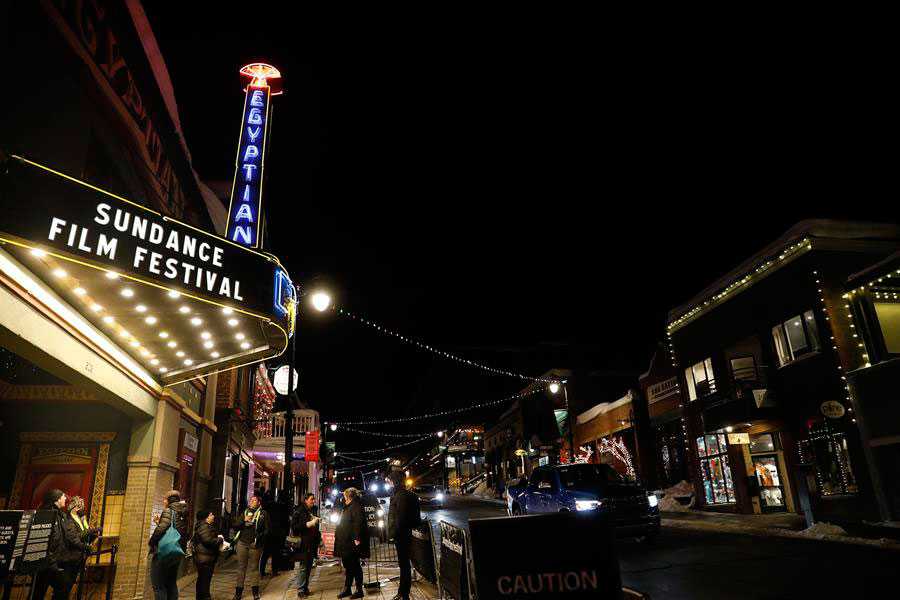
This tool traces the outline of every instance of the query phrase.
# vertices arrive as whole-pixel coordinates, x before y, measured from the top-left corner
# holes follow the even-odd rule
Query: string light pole
[[[296,341],[298,334],[299,324],[295,324],[294,334],[291,338],[291,351],[288,367],[288,384],[286,397],[284,434],[285,438],[284,449],[285,462],[284,469],[283,486],[288,496],[288,503],[293,504],[294,496],[293,467],[293,456],[294,416],[293,411],[296,394],[294,387],[294,376],[296,365]],[[331,304],[331,297],[324,290],[313,293],[311,298],[313,307],[319,312],[326,310]],[[302,296],[298,285],[296,289],[295,310],[295,320],[299,313],[299,300]]]

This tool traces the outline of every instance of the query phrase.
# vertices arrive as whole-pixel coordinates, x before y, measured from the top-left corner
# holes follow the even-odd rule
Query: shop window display
[[[843,494],[853,494],[858,492],[858,488],[850,461],[846,437],[843,432],[837,431],[834,426],[824,420],[814,424],[810,427],[808,439],[798,442],[801,463],[814,466],[819,495],[828,496]]]
[[[735,497],[733,481],[727,455],[727,445],[726,436],[722,434],[707,434],[696,439],[697,448],[706,501],[707,504],[727,504],[735,502]]]

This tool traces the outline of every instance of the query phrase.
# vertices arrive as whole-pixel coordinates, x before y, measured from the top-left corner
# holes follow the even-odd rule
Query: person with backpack
[[[150,570],[151,585],[154,591],[155,600],[178,600],[177,578],[181,560],[185,555],[188,528],[187,515],[187,503],[182,501],[179,490],[171,490],[165,494],[162,513],[157,517],[157,525],[149,541],[151,559]]]
[[[260,573],[259,568],[262,548],[266,541],[269,531],[269,518],[267,513],[262,507],[262,499],[258,491],[250,499],[248,508],[238,515],[233,525],[238,531],[234,544],[238,562],[236,575],[234,600],[241,600],[245,584],[249,581],[254,600],[259,600]]]
[[[197,513],[197,519],[192,540],[193,558],[197,573],[196,588],[196,600],[211,600],[210,588],[215,566],[224,543],[224,538],[215,527],[215,514],[208,510],[202,510]]]

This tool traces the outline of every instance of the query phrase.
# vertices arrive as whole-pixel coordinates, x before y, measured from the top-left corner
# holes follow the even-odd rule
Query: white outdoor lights
[[[320,291],[313,294],[311,299],[313,306],[317,311],[322,312],[328,309],[331,304],[331,299],[330,295],[325,292]]]
[[[559,389],[559,384],[555,382],[554,382],[549,385],[550,393],[554,394],[558,393]]]

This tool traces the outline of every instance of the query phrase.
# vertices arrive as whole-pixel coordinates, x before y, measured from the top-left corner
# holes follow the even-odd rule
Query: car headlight
[[[648,494],[647,499],[649,507],[653,508],[657,507],[659,502],[657,496],[654,494]]]
[[[442,502],[444,499],[444,494],[439,492],[440,493],[437,493],[435,497],[438,502]]]
[[[370,491],[373,492],[373,493],[378,491],[378,485],[374,483],[370,485]]]
[[[576,500],[575,504],[577,511],[584,511],[597,509],[602,506],[602,502],[598,500]]]

